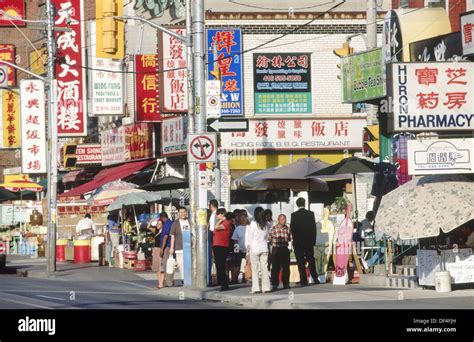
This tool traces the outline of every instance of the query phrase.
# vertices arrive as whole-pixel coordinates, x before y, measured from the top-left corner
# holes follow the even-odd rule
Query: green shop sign
[[[361,102],[386,96],[386,84],[382,66],[382,50],[380,48],[372,50],[348,56],[342,57],[342,103],[352,103]]]

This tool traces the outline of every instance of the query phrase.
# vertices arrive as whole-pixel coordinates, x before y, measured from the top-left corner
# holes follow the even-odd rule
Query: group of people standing
[[[211,213],[209,221],[210,238],[212,239],[213,254],[220,291],[229,291],[229,279],[226,264],[229,254],[232,254],[232,282],[236,282],[242,260],[245,256],[251,265],[252,281],[251,293],[265,293],[276,291],[280,284],[280,272],[284,290],[290,288],[290,251],[289,246],[291,241],[297,262],[301,286],[307,286],[306,263],[309,265],[309,269],[314,285],[319,283],[315,265],[314,248],[316,241],[316,223],[314,213],[305,209],[305,198],[299,198],[296,203],[299,209],[291,215],[291,223],[289,227],[284,213],[279,215],[276,222],[273,221],[273,214],[270,209],[265,210],[261,207],[257,207],[254,211],[252,221],[250,221],[246,210],[237,210],[227,213],[224,208],[218,208],[218,201],[212,200],[209,207]]]

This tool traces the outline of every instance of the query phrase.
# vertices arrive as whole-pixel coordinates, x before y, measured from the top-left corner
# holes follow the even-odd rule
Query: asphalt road
[[[14,275],[0,275],[0,309],[111,309],[230,309],[238,309],[238,306],[214,302],[208,302],[188,299],[181,293],[176,299],[168,296],[160,296],[157,291],[152,288],[149,281],[125,281],[121,280],[97,281],[73,281],[27,278]]]

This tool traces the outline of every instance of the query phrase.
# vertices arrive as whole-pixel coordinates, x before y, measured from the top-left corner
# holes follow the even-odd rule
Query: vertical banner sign
[[[242,49],[241,29],[207,29],[207,46],[208,80],[220,80],[222,85],[221,98],[221,116],[244,116],[243,102],[242,59],[241,53]]]
[[[161,122],[161,117],[159,100],[158,91],[159,93],[158,78],[158,55],[154,54],[148,54],[144,55],[135,55],[135,79],[136,101],[135,107],[136,109],[136,121],[141,122]]]
[[[22,158],[22,173],[28,174],[39,173],[46,173],[46,129],[45,96],[44,82],[38,80],[21,80],[20,85],[21,111],[21,120],[22,144],[21,148]]]
[[[11,63],[15,63],[15,49],[14,45],[10,44],[0,44],[0,61],[3,60]],[[8,87],[12,87],[16,86],[16,69],[10,66],[8,66]]]
[[[26,22],[22,20],[15,20],[10,17],[17,17],[23,19],[25,18],[25,0],[4,0],[0,2],[0,10],[9,15],[9,16],[4,15],[0,15],[0,26],[26,26]]]
[[[185,43],[172,36],[162,32],[161,36],[160,69],[164,71],[160,76],[161,82],[161,108],[162,112],[173,113],[186,113],[188,108],[187,99],[187,87],[186,48]],[[185,37],[186,33],[186,28],[173,28],[172,31]]]
[[[255,53],[253,56],[254,68],[254,84],[255,106],[255,114],[304,114],[312,112],[311,84],[311,55],[308,53]]]
[[[96,70],[91,71],[92,91],[91,95],[92,101],[92,115],[123,115],[123,89],[121,67],[122,62],[109,59],[92,57],[92,68]],[[109,70],[112,72],[102,71],[104,70]]]
[[[184,116],[179,116],[177,117],[167,118],[163,119],[161,127],[161,140],[162,155],[167,157],[172,156],[183,155],[187,153],[187,147],[186,143],[187,135],[187,123],[185,120],[188,118]]]
[[[105,166],[126,162],[125,147],[125,130],[123,125],[119,127],[108,130],[104,130],[101,134],[102,160],[102,165]]]
[[[470,11],[460,15],[460,21],[461,35],[463,55],[467,56],[474,54],[474,41],[473,37],[474,25],[474,11]]]
[[[153,128],[152,124],[144,123],[135,123],[137,124],[127,125],[123,126],[125,131],[125,149],[126,161],[133,161],[145,159],[153,157]]]
[[[55,19],[55,26],[69,28],[73,31],[67,32],[56,32],[57,53],[63,60],[56,66],[56,76],[58,83],[58,136],[62,137],[73,136],[83,136],[87,135],[87,128],[86,81],[85,66],[84,31],[83,0],[52,0],[53,5],[57,8],[57,13]]]
[[[20,121],[19,98],[19,94],[18,90],[1,90],[2,96],[3,127],[3,148],[18,148],[21,146],[20,137]]]

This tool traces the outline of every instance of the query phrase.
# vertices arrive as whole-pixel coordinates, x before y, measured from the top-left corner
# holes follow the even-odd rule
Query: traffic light
[[[114,17],[123,15],[123,0],[102,0],[100,1],[96,1],[96,33],[97,41],[96,56],[100,58],[107,58],[124,59],[124,25],[123,21],[115,19]]]
[[[364,147],[363,150],[365,154],[372,158],[377,157],[380,155],[380,151],[379,130],[379,125],[369,125],[371,126],[367,126],[364,130],[365,130],[363,139],[364,143]]]
[[[63,167],[67,169],[75,167],[77,162],[76,149],[77,151],[77,144],[64,144],[63,147]]]
[[[344,42],[346,43],[343,43],[342,47],[338,49],[334,49],[333,52],[335,55],[341,58],[353,54],[353,48],[350,47],[348,42]],[[340,62],[337,66],[340,69],[342,69],[341,64]],[[338,79],[341,79],[341,77],[342,76],[338,75]]]

